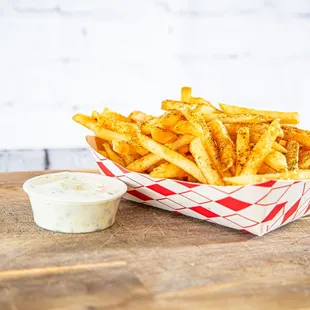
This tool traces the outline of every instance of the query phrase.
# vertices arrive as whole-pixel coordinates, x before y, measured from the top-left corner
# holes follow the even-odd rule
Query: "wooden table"
[[[34,224],[28,199],[21,186],[25,180],[40,173],[4,173],[0,175],[0,310],[27,309],[31,310],[60,309],[96,310],[101,309],[192,309],[310,309],[310,217],[299,220],[262,237],[258,237],[183,216],[129,202],[122,202],[115,226],[104,231],[88,234],[67,234],[55,233],[41,229]]]

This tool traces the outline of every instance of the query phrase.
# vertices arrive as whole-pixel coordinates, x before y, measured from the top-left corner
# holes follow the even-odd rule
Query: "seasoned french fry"
[[[135,111],[131,112],[128,118],[135,122],[139,123],[143,123],[154,118],[153,116],[146,114],[140,111]]]
[[[306,180],[310,179],[310,170],[295,170],[291,171],[288,171],[280,173],[259,175],[242,175],[229,178],[224,178],[225,183],[228,185],[234,185],[238,186],[250,184],[255,184],[264,182],[272,180]]]
[[[145,171],[152,166],[158,163],[162,158],[152,153],[150,153],[138,159],[128,166],[127,165],[127,169],[132,171],[139,172],[143,172]],[[182,147],[182,146],[187,145],[192,141],[193,137],[193,136],[188,135],[184,135],[180,137],[177,140],[172,143],[167,144],[167,147],[171,148],[173,150],[177,150]]]
[[[164,144],[175,141],[177,137],[177,135],[171,132],[158,127],[154,127],[152,128],[151,129],[151,134],[153,139],[158,142]]]
[[[209,184],[220,185],[224,185],[224,183],[221,176],[218,172],[213,166],[208,154],[205,149],[201,139],[200,137],[196,137],[190,144],[190,151],[194,158],[198,166],[206,180]]]
[[[235,146],[230,137],[225,127],[221,121],[217,119],[215,119],[209,123],[209,126],[211,130],[212,135],[216,142],[219,150],[219,154],[222,166],[223,171],[227,171],[228,170],[232,167],[234,166],[236,158]]]
[[[250,137],[253,132],[257,133],[262,134],[266,131],[270,124],[268,123],[249,123],[245,124],[235,123],[226,123],[225,126],[227,130],[230,135],[231,136],[236,133],[237,129],[241,127],[246,126],[249,128],[250,132]],[[284,136],[283,130],[281,129],[279,133],[279,137],[283,138]]]
[[[284,132],[284,139],[287,140],[294,140],[296,141],[302,146],[310,147],[310,131],[306,130],[302,130],[291,126],[287,126],[283,125],[282,128]]]
[[[189,152],[189,145],[186,145],[182,146],[182,147],[178,149],[178,152],[184,155],[185,154]]]
[[[182,87],[181,90],[181,101],[183,102],[187,102],[189,103],[191,99],[191,95],[192,91],[191,87]]]
[[[164,127],[170,127],[176,125],[179,121],[183,119],[183,114],[176,110],[171,110],[161,115],[163,116],[158,117],[156,124],[157,126]]]
[[[286,171],[287,169],[287,161],[285,155],[280,152],[276,151],[277,150],[272,149],[266,157],[265,156],[264,163],[266,164],[270,167],[278,172]]]
[[[193,126],[195,126],[197,130],[199,130],[201,133],[202,142],[215,168],[221,176],[223,173],[222,166],[220,161],[219,159],[219,155],[218,150],[214,141],[212,138],[212,134],[203,117],[200,113],[200,110],[192,109],[182,106],[184,107],[180,107],[180,110],[189,122],[191,122]]]
[[[154,169],[150,174],[151,177],[156,178],[160,178],[177,179],[184,180],[188,177],[188,173],[187,173],[180,168],[170,163],[165,163],[155,168]]]
[[[134,158],[135,158],[139,157],[138,153],[135,150],[130,141],[126,141],[114,140],[112,142],[112,147],[115,152],[119,154],[123,154],[131,156]]]
[[[114,162],[124,167],[125,165],[125,164],[122,158],[112,150],[111,146],[107,143],[103,143],[103,148],[104,146],[105,151],[109,158],[110,159]]]
[[[273,169],[264,163],[263,162],[258,172],[258,174],[273,174],[277,172],[277,171]]]
[[[279,142],[274,141],[272,147],[273,149],[282,153],[287,153],[287,150],[283,146],[278,143]],[[253,131],[251,131],[250,140],[253,143],[258,143],[256,142],[260,139],[261,135],[260,133]]]
[[[293,140],[289,140],[287,143],[287,151],[286,155],[288,170],[296,170],[298,169],[299,155],[299,143]]]
[[[278,144],[285,148],[287,144],[287,141],[282,139],[279,139],[279,140]]]
[[[103,116],[107,118],[124,122],[131,122],[131,119],[111,110],[107,108],[105,108],[101,114]]]
[[[302,169],[310,169],[310,150],[301,150],[299,154],[299,168]]]
[[[202,134],[201,130],[197,129],[197,127],[190,122],[186,120],[181,120],[174,126],[168,129],[177,134],[188,134],[196,136],[201,136]]]
[[[213,113],[223,113],[222,111],[216,108],[208,101],[200,97],[191,97],[190,102],[192,104],[202,104],[207,106],[213,109]]]
[[[256,143],[247,160],[241,171],[240,175],[248,175],[257,173],[261,165],[270,151],[273,143],[277,137],[279,133],[280,129],[280,125],[279,120],[274,120],[270,125],[265,133],[261,136],[260,140]]]
[[[194,108],[198,109],[200,113],[207,115],[209,113],[213,113],[214,111],[214,109],[213,108],[203,104],[199,104],[191,105],[190,103],[177,101],[171,100],[166,100],[162,102],[162,107],[161,105],[162,110],[166,110],[167,111],[172,110],[176,110],[181,111],[182,108],[188,108],[192,109]]]
[[[217,119],[224,123],[224,124],[229,123],[234,123],[243,124],[254,123],[254,124],[258,123],[262,123],[271,122],[272,118],[267,117],[259,115],[245,114],[238,114],[230,115],[211,113],[204,113],[205,120],[208,122],[214,120],[212,119]]]
[[[99,114],[98,119],[98,124],[107,129],[115,131],[119,133],[122,133],[133,137],[137,136],[138,130],[139,132],[139,126],[138,128],[137,124],[125,122],[114,119],[109,118]]]
[[[91,117],[96,120],[97,120],[98,116],[99,116],[99,112],[95,111],[93,111]]]
[[[250,136],[248,127],[241,127],[237,130],[236,149],[236,156],[237,154],[236,163],[236,175],[239,175],[244,165],[245,164],[250,153],[250,149],[249,138]]]
[[[194,176],[188,175],[187,181],[189,182],[196,183],[199,181],[193,177]]]
[[[280,119],[281,124],[298,124],[299,122],[299,116],[297,112],[280,112],[272,111],[258,110],[240,107],[224,104],[219,104],[224,113],[229,114],[252,114],[261,115],[269,118],[276,119]]]
[[[173,164],[177,166],[188,173],[192,175],[202,183],[207,183],[203,175],[195,163],[194,163],[182,155],[174,151],[167,147],[156,142],[145,135],[139,134],[139,139],[142,146],[151,152]]]

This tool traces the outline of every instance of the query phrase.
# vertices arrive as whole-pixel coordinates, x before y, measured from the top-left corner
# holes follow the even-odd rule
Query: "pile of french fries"
[[[202,98],[192,96],[192,89],[188,87],[182,87],[180,101],[170,100],[163,101],[161,107],[165,112],[157,117],[146,114],[140,111],[134,111],[127,117],[105,108],[101,114],[94,110],[91,116],[77,114],[73,116],[73,120],[91,130],[99,140],[98,152],[107,158],[133,172],[149,174],[152,178],[165,178],[216,185],[240,185],[253,184],[271,180],[305,180],[310,178],[310,135],[310,131],[302,130],[295,127],[299,122],[299,116],[297,112],[282,112],[258,110],[222,104],[217,108],[208,101]]]

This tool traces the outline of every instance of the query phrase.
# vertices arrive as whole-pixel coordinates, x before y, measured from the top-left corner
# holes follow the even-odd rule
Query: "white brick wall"
[[[133,109],[142,109],[155,114],[162,99],[179,96],[179,87],[184,84],[192,84],[195,93],[216,101],[286,110],[299,110],[302,115],[303,126],[307,127],[308,102],[310,97],[310,1],[282,0],[221,0],[217,1],[197,0],[186,1],[180,0],[52,0],[0,0],[0,149],[13,148],[76,147],[85,146],[83,136],[86,131],[71,121],[71,116],[78,111],[87,113],[108,106],[126,113]]]

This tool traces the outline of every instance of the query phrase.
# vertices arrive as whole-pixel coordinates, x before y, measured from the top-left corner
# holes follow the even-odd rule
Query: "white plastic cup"
[[[110,197],[104,199],[96,197],[87,201],[84,198],[79,201],[78,196],[71,200],[57,199],[57,195],[48,195],[40,193],[40,187],[35,185],[47,179],[47,177],[56,177],[61,174],[47,174],[32,178],[25,182],[23,186],[24,191],[28,194],[32,209],[34,220],[37,225],[48,230],[65,233],[84,233],[97,231],[105,229],[113,225],[115,221],[121,197],[126,192],[127,187],[123,182],[113,178],[91,173],[70,172],[70,174],[86,177],[89,182],[102,182],[111,186],[115,189],[114,194]]]

